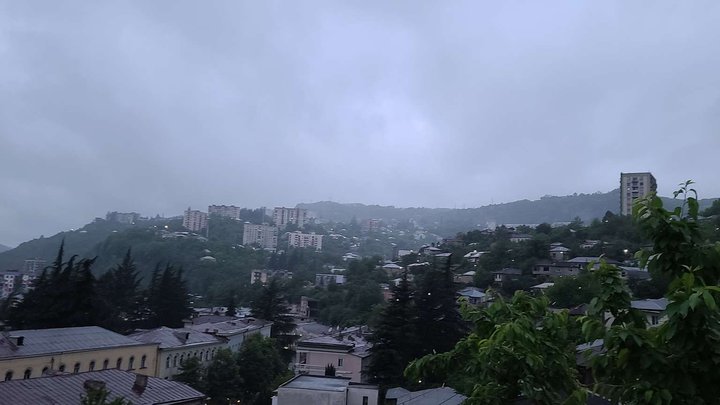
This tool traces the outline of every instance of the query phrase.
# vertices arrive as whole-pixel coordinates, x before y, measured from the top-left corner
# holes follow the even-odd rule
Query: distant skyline
[[[11,245],[78,226],[109,211],[136,211],[148,215],[178,215],[189,206],[205,210],[210,203],[268,207],[326,200],[407,207],[473,207],[552,195],[605,192],[618,188],[620,172],[649,171],[658,179],[658,193],[669,197],[679,182],[694,179],[701,198],[720,197],[716,163],[720,142],[720,1],[631,3],[626,1],[534,3],[530,2],[284,1],[243,2],[220,0],[201,4],[193,1],[59,2],[27,0],[0,4],[0,244]]]

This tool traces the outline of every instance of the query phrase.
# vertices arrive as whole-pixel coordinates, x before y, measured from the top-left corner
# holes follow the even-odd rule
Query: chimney
[[[132,388],[133,391],[139,394],[143,393],[147,386],[148,378],[148,376],[139,374],[136,374],[136,378],[134,384]]]
[[[16,346],[23,346],[24,344],[24,336],[10,336],[9,338],[13,345],[14,344]]]
[[[191,333],[187,332],[185,334],[185,341],[189,340],[190,334]]]

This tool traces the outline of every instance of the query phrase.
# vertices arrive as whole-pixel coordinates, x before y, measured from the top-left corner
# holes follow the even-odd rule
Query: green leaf
[[[705,304],[708,308],[709,309],[714,310],[718,309],[715,301],[711,294],[707,290],[702,292],[704,293],[702,294]]]

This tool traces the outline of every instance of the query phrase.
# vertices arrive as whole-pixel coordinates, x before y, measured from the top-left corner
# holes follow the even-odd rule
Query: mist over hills
[[[13,249],[11,247],[4,245],[0,244],[0,253]]]
[[[603,217],[607,211],[618,212],[619,204],[619,189],[605,193],[579,194],[567,196],[546,196],[536,200],[523,200],[474,208],[459,209],[443,208],[401,208],[386,206],[330,202],[302,203],[297,206],[311,210],[321,221],[348,222],[353,220],[378,219],[385,221],[410,221],[438,235],[452,237],[458,233],[486,227],[490,224],[530,224],[568,222],[577,217],[586,222]],[[52,261],[62,240],[65,240],[66,252],[86,257],[103,256],[101,247],[114,235],[135,229],[145,229],[170,224],[172,228],[181,227],[178,219],[155,219],[132,225],[103,221],[96,221],[75,230],[64,231],[50,237],[40,238],[25,242],[13,249],[0,252],[0,270],[21,268],[25,259],[36,258]],[[126,239],[127,247],[118,247],[111,257],[100,257],[98,265],[109,265],[120,259],[126,248],[147,243],[143,238]],[[681,201],[663,197],[664,205],[671,208],[680,205]],[[711,205],[714,199],[699,200],[701,210]],[[147,256],[154,256],[153,252],[147,251]]]

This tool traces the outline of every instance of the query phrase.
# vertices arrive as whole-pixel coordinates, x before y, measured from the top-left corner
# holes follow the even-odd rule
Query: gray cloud
[[[617,187],[619,171],[653,171],[665,196],[681,181],[693,177],[704,196],[720,196],[720,185],[714,180],[715,156],[720,147],[720,42],[718,2],[555,2],[252,2],[218,1],[200,4],[186,1],[104,3],[25,1],[0,3],[0,182],[4,188],[0,201],[1,243],[14,243],[79,225],[110,210],[135,210],[147,214],[178,214],[187,206],[203,207],[211,203],[231,203],[247,206],[274,205],[326,199],[407,206],[472,206],[551,194],[604,191]]]

